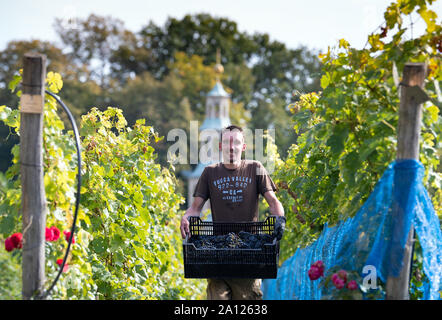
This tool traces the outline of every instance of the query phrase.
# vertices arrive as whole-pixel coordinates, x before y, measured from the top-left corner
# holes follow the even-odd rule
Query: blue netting
[[[363,266],[371,265],[376,268],[377,276],[385,283],[389,276],[397,277],[402,267],[403,251],[411,225],[413,224],[423,252],[423,270],[429,282],[423,286],[424,299],[440,299],[440,295],[442,275],[442,234],[439,220],[435,212],[427,192],[422,183],[424,168],[420,162],[413,160],[400,160],[390,164],[370,196],[354,217],[341,222],[332,227],[325,226],[319,238],[311,245],[305,248],[297,250],[294,255],[285,261],[278,271],[278,279],[267,279],[263,281],[263,287],[264,299],[279,300],[304,299],[320,299],[323,289],[319,285],[319,281],[311,281],[308,277],[308,270],[313,262],[321,259],[327,268],[338,266],[343,269],[358,271],[362,277]]]

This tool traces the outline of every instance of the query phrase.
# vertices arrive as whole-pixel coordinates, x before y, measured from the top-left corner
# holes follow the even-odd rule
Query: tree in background
[[[220,48],[225,71],[222,81],[232,98],[231,117],[233,122],[254,129],[276,128],[276,143],[282,156],[296,138],[292,131],[287,105],[296,100],[291,90],[307,92],[318,88],[319,61],[314,53],[303,47],[293,50],[263,34],[250,35],[239,31],[235,22],[225,18],[218,18],[205,14],[188,15],[181,19],[169,18],[163,26],[158,26],[151,22],[136,32],[128,31],[121,20],[92,14],[84,19],[74,19],[69,23],[57,19],[54,27],[61,40],[62,48],[48,42],[11,42],[0,55],[0,80],[5,88],[14,71],[20,69],[21,58],[26,51],[35,50],[48,56],[49,68],[63,75],[64,82],[63,99],[69,106],[78,120],[80,115],[86,113],[93,107],[103,108],[113,106],[123,109],[130,124],[138,117],[150,118],[154,126],[163,137],[170,128],[176,127],[188,130],[190,120],[203,120],[206,95],[214,84],[215,76],[213,66],[216,60],[216,50]],[[0,104],[16,105],[17,101],[6,89],[0,95]],[[166,142],[158,147],[160,164],[166,165]],[[4,154],[10,155],[10,147],[1,141]],[[10,156],[1,169],[6,169]],[[2,138],[9,134],[3,129]],[[167,116],[160,114],[167,110]]]
[[[246,111],[250,111],[252,120],[249,125],[252,130],[272,127],[276,128],[276,142],[283,156],[296,138],[292,133],[287,105],[295,101],[297,97],[292,95],[292,91],[308,92],[319,89],[319,77],[320,63],[315,54],[305,47],[301,47],[295,50],[289,49],[282,43],[270,40],[269,34],[259,34],[249,35],[238,30],[236,22],[223,18],[216,18],[206,14],[187,15],[181,19],[169,18],[162,28],[151,22],[132,38],[133,43],[121,46],[115,53],[112,59],[115,63],[115,76],[122,81],[130,74],[137,74],[146,69],[159,79],[171,72],[170,65],[174,60],[176,52],[185,52],[188,56],[197,55],[202,57],[206,65],[216,63],[216,49],[220,49],[222,53],[221,63],[225,65],[226,78],[224,83],[231,89],[233,102],[242,102]]]
[[[99,84],[103,89],[112,89],[112,84],[111,77],[108,76],[111,68],[111,63],[110,59],[114,52],[124,41],[131,33],[124,28],[124,24],[121,20],[111,17],[104,17],[92,14],[85,19],[72,19],[70,23],[60,19],[55,20],[54,27],[64,46],[68,51],[67,55],[71,58],[74,63],[79,66],[86,66],[89,71],[86,76],[88,80],[93,80]]]

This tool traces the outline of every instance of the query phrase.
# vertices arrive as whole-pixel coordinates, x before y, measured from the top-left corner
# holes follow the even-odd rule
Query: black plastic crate
[[[232,249],[228,248],[216,249],[197,248],[194,244],[190,242],[193,236],[206,235],[224,235],[231,232],[238,233],[242,231],[248,232],[254,234],[265,234],[272,235],[274,230],[275,221],[275,217],[271,216],[266,218],[264,222],[219,222],[203,221],[198,217],[190,217],[190,233],[183,242],[184,272],[184,278],[253,278],[257,279],[276,278],[279,258],[279,242],[274,238],[272,244],[264,244],[263,248],[259,249]]]

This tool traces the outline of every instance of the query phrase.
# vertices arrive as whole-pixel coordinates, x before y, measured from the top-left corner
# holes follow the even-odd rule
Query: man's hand
[[[282,239],[283,234],[285,230],[286,219],[285,216],[275,216],[275,218],[274,235],[277,239],[278,241]]]
[[[188,208],[186,212],[182,218],[181,221],[180,229],[183,240],[187,237],[185,236],[190,233],[189,227],[190,223],[188,219],[189,216],[200,216],[200,214],[206,200],[202,198],[197,196],[198,197],[195,197],[193,202],[190,208]]]
[[[189,215],[185,214],[182,218],[180,227],[182,238],[185,239],[187,234],[191,233],[190,232],[189,227],[190,223],[188,219]]]

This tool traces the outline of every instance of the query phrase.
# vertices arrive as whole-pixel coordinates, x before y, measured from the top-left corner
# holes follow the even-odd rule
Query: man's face
[[[242,133],[238,130],[234,130],[229,131],[229,130],[224,131],[222,135],[222,140],[220,143],[220,151],[222,151],[223,159],[224,162],[233,163],[241,160],[241,153],[245,150],[246,146],[244,142],[244,137]]]

